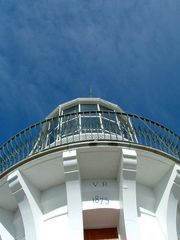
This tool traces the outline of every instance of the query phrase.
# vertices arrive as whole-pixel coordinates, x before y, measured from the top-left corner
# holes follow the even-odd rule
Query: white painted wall
[[[156,201],[155,196],[154,189],[153,189],[149,187],[138,183],[137,186],[137,196],[138,214],[139,228],[140,230],[141,240],[167,240],[167,239],[163,232],[160,224],[156,217],[155,212],[155,205]]]
[[[0,240],[15,240],[15,239],[9,232],[2,224],[1,222],[0,225]]]
[[[14,214],[14,218],[13,223],[15,230],[15,238],[18,240],[25,240],[25,236],[23,223],[21,215],[19,209],[17,209]]]
[[[177,217],[177,233],[179,236],[180,238],[180,211],[179,213],[180,209],[179,208],[180,206],[178,206]]]
[[[10,235],[15,236],[15,230],[13,224],[12,225],[13,219],[13,212],[11,211],[5,210],[7,209],[0,208],[0,224],[2,225],[1,229],[2,228],[6,229],[9,233]]]
[[[15,211],[8,211],[10,210],[0,208],[0,239],[3,240],[24,240],[24,229],[22,219],[20,213],[18,209],[14,212]]]
[[[63,206],[65,206],[67,205],[66,188],[65,184],[60,184],[62,185],[55,186],[45,191],[41,192],[41,200],[42,210],[44,214],[45,214]]]
[[[137,193],[137,203],[138,207],[141,207],[154,213],[155,211],[155,197],[153,189],[142,184],[138,183],[137,183],[136,187]]]
[[[159,223],[155,215],[151,212],[145,209],[141,208],[139,208],[140,215],[139,218],[139,226],[140,230],[141,240],[167,240],[166,236],[165,236]]]
[[[112,224],[117,224],[121,233],[123,228],[131,234],[129,238],[124,234],[123,240],[135,239],[142,240],[175,240],[165,237],[166,219],[169,215],[164,212],[164,206],[168,205],[169,195],[165,191],[171,179],[171,171],[162,178],[154,188],[136,182],[136,164],[138,160],[134,151],[127,150],[124,154],[125,161],[119,172],[122,178],[118,180],[114,178],[118,176],[113,175],[112,179],[107,178],[97,178],[87,180],[81,179],[81,174],[79,166],[78,158],[76,154],[71,157],[64,160],[67,164],[61,172],[65,172],[67,177],[60,182],[67,181],[64,184],[52,186],[50,188],[40,192],[34,181],[30,182],[24,176],[24,182],[20,188],[13,189],[15,194],[19,191],[26,191],[21,196],[19,204],[23,211],[26,219],[26,223],[30,225],[31,221],[29,220],[30,212],[27,208],[30,201],[37,206],[34,207],[35,211],[39,208],[43,215],[39,214],[39,225],[41,228],[43,236],[41,239],[38,236],[37,240],[59,240],[69,240],[68,231],[73,229],[72,233],[73,235],[80,224],[83,233],[83,219],[76,216],[81,216],[83,209],[85,217],[85,211],[94,211],[94,213],[88,216],[90,221],[86,221],[87,225],[93,227],[110,226],[111,219],[115,216],[118,220]],[[4,229],[4,236],[2,240],[25,240],[24,228],[22,218],[18,209],[14,212],[2,210],[0,216],[10,216],[0,220],[3,224],[0,231]],[[177,215],[177,226],[178,232],[180,235],[180,210]],[[164,203],[161,207],[161,211],[156,216],[156,210],[163,199]],[[92,221],[98,212],[99,219],[95,222]],[[105,169],[104,165],[96,172],[98,173]],[[73,224],[68,221],[68,216],[73,220]],[[123,213],[119,224],[119,213]],[[36,223],[37,219],[34,213],[33,221]],[[26,194],[28,196],[25,203],[24,198]],[[94,170],[96,167],[96,163],[94,160],[94,166]],[[170,193],[172,184],[168,188]],[[162,199],[165,192],[166,197]],[[7,225],[9,229],[3,228]],[[122,160],[119,156],[119,163]],[[69,202],[66,199],[68,194]],[[106,220],[109,213],[109,218],[106,222]],[[121,224],[122,220],[126,224]],[[119,197],[119,191],[122,192]],[[172,214],[175,215],[175,210]],[[64,167],[60,165],[60,168]],[[103,224],[101,221],[103,218]]]
[[[43,235],[44,233],[43,239],[46,240],[60,240],[60,239],[64,240],[68,240],[68,216],[66,211],[66,214],[59,215],[58,210],[57,210],[53,212],[53,217],[44,220],[43,229]]]

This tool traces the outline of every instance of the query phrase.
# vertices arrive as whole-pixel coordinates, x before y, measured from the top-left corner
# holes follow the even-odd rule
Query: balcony
[[[1,175],[22,163],[27,158],[41,152],[61,146],[65,146],[76,143],[85,142],[104,142],[125,143],[130,145],[128,146],[142,146],[160,151],[173,157],[180,161],[180,137],[169,129],[160,124],[140,116],[121,112],[109,111],[85,111],[81,112],[78,112],[67,114],[52,118],[47,119],[37,123],[23,130],[4,143],[0,148],[0,173]]]

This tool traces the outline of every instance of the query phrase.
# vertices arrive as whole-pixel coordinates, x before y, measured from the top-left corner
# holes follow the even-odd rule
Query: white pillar
[[[177,212],[178,202],[180,199],[180,170],[178,170],[177,169],[176,174],[171,190],[168,202],[167,217],[167,226],[168,240],[172,240],[171,239],[175,240],[179,239],[177,237],[177,223],[176,225],[177,217]]]
[[[20,210],[24,225],[25,235],[25,239],[28,240],[43,240],[42,237],[42,231],[41,233],[42,225],[42,213],[39,206],[40,203],[39,198],[40,200],[40,195],[38,191],[17,169],[16,171],[12,173],[9,175],[7,180],[9,184],[9,186],[18,204],[19,210]]]
[[[156,199],[156,216],[161,225],[163,231],[165,236],[169,240],[174,239],[172,240],[177,240],[177,236],[176,221],[177,211],[178,199],[180,199],[180,186],[179,188],[180,182],[180,177],[178,172],[177,171],[179,168],[176,164],[173,169],[163,178],[155,189]]]
[[[121,207],[120,220],[120,226],[119,226],[121,237],[122,240],[140,240],[140,234],[138,222],[137,210],[136,189],[136,178],[137,158],[136,151],[127,149],[122,149],[122,157],[120,184],[120,203]]]
[[[80,175],[78,163],[76,150],[70,150],[72,151],[67,151],[63,152],[63,160],[64,170],[66,185],[67,196],[68,212],[69,233],[69,240],[83,240],[83,222],[82,207],[81,186]]]

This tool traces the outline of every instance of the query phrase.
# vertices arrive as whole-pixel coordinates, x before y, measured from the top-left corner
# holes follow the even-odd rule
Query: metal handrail
[[[136,115],[126,113],[109,111],[87,111],[85,112],[79,112],[60,116],[43,120],[25,129],[18,133],[6,142],[0,147],[0,173],[2,173],[24,159],[35,154],[54,147],[75,142],[95,140],[110,140],[124,142],[128,142],[142,145],[165,152],[180,160],[180,136],[179,136],[171,130],[160,124],[146,118]]]

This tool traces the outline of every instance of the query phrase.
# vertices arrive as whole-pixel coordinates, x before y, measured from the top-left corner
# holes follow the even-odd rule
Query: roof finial
[[[92,86],[90,84],[89,93],[89,97],[92,97],[93,95]]]

